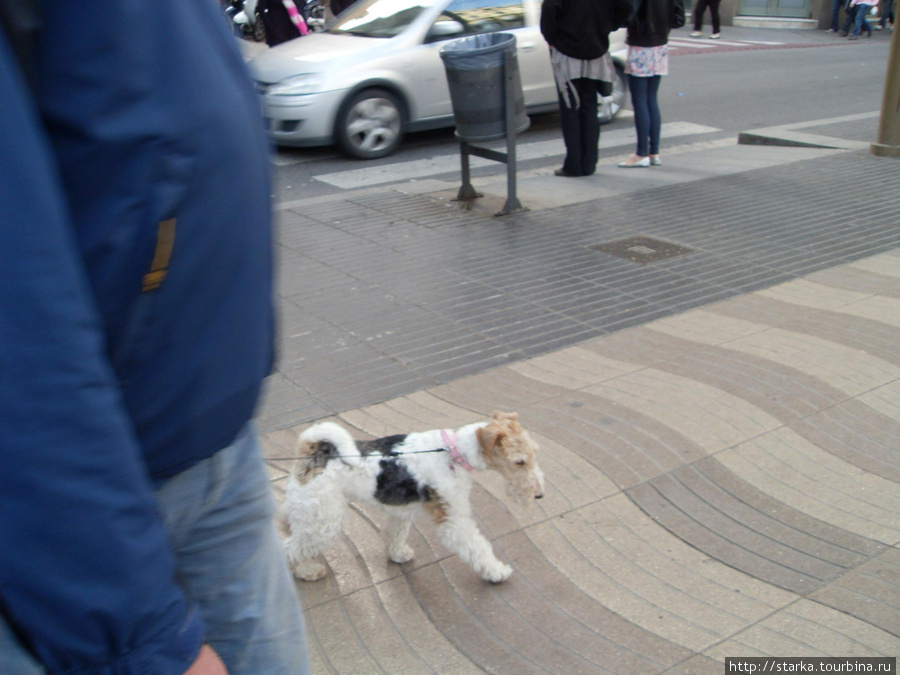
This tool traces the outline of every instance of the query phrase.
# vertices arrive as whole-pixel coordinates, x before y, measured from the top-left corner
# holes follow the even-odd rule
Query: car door
[[[440,48],[452,39],[493,32],[503,32],[515,35],[517,40],[517,53],[527,104],[547,96],[546,91],[535,91],[547,88],[547,83],[539,80],[549,79],[552,86],[547,47],[536,26],[527,24],[524,0],[451,0],[444,10],[434,21],[426,36],[422,56],[417,65],[420,76],[416,78],[422,85],[416,97],[421,118],[434,118],[452,115],[452,107],[443,64],[439,57]],[[550,93],[550,100],[555,100],[555,94]]]

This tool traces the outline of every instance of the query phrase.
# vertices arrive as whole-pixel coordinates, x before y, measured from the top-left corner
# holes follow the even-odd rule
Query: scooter
[[[245,38],[250,37],[257,42],[261,42],[265,40],[265,27],[257,10],[257,0],[230,0],[229,5],[225,11],[226,15],[230,18],[237,34]]]

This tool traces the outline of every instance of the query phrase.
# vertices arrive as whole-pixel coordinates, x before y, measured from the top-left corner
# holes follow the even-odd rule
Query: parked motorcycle
[[[257,8],[257,0],[227,0],[226,4],[225,13],[229,18],[236,34],[245,38],[251,38],[259,43],[265,40],[265,27]]]

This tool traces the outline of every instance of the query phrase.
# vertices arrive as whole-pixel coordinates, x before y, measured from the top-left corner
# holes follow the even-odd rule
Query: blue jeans
[[[273,523],[274,503],[268,478],[260,453],[255,429],[252,424],[246,427],[231,446],[157,486],[160,509],[178,559],[180,580],[188,596],[198,606],[207,625],[207,639],[225,663],[230,675],[297,675],[309,672],[303,619],[295,589]],[[21,646],[0,617],[0,673],[14,675],[42,675],[44,671]]]
[[[641,157],[659,154],[659,149],[661,126],[661,117],[657,99],[658,89],[662,79],[659,75],[648,77],[640,77],[629,75],[628,79],[637,135],[637,149],[636,154]]]
[[[859,36],[862,31],[869,33],[871,33],[871,28],[866,19],[870,8],[868,4],[858,3],[856,6],[856,10],[852,35],[855,36]]]
[[[841,7],[844,5],[845,0],[832,0],[832,16],[830,29],[837,33],[839,29],[839,15]]]

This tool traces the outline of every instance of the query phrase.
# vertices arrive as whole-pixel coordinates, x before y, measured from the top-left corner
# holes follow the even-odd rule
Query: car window
[[[329,32],[346,33],[368,37],[377,37],[388,38],[399,34],[411,24],[431,3],[427,0],[361,0],[341,15],[336,24],[329,28]]]
[[[447,8],[435,22],[435,28],[442,22],[458,22],[462,27],[462,32],[452,36],[469,35],[519,28],[525,25],[525,13],[522,0],[453,0]],[[431,34],[445,34],[448,32],[433,28]]]

